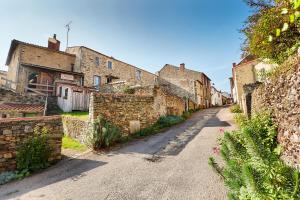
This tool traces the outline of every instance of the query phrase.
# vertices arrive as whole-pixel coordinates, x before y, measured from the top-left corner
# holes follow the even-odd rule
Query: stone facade
[[[16,119],[8,119],[0,120],[0,172],[7,171],[16,170],[16,151],[19,145],[27,138],[33,135],[33,131],[36,126],[45,127],[49,130],[48,140],[48,144],[52,147],[51,155],[49,161],[56,161],[61,159],[61,144],[63,133],[62,124],[60,116],[54,116],[50,117],[44,117]]]
[[[7,79],[9,80],[5,82],[5,87],[17,92],[18,93],[26,93],[28,88],[34,89],[41,93],[55,94],[55,87],[53,86],[57,82],[66,82],[80,85],[82,74],[74,72],[74,68],[76,56],[65,52],[59,51],[59,46],[54,49],[52,43],[50,41],[59,41],[53,38],[49,38],[49,42],[48,47],[44,47],[15,40],[12,41],[10,49],[8,55],[6,63],[8,67]],[[51,92],[47,90],[46,86],[41,86],[46,84],[51,85],[48,89],[53,91]],[[29,85],[34,84],[36,85]]]
[[[75,117],[63,116],[62,118],[63,124],[63,128],[64,134],[77,140],[81,142],[81,143],[85,143],[86,136],[89,128],[89,122]]]
[[[128,85],[149,85],[154,84],[157,76],[153,74],[135,66],[131,65],[119,60],[83,46],[78,47],[69,47],[66,51],[76,55],[75,70],[84,74],[84,85],[88,87],[94,87],[92,86],[100,87],[105,84],[113,82],[124,82]],[[100,77],[98,86],[95,77]]]
[[[131,124],[135,124],[138,123],[140,128],[142,129],[152,125],[157,121],[159,117],[159,113],[155,110],[154,105],[154,96],[144,96],[124,94],[110,94],[92,93],[90,100],[90,109],[89,113],[91,122],[100,115],[101,115],[106,119],[120,128],[124,134],[130,134]]]
[[[182,63],[180,67],[178,67],[172,65],[166,64],[158,73],[160,79],[164,79],[165,81],[170,83],[174,85],[173,88],[178,87],[179,89],[178,93],[182,93],[182,89],[186,95],[187,98],[191,98],[194,102],[198,104],[198,107],[205,108],[207,108],[211,106],[211,86],[210,79],[203,73],[187,69],[186,69],[184,63],[183,65]]]
[[[251,96],[252,100],[251,109],[252,107],[252,114],[263,109],[268,109],[272,111],[274,118],[274,120],[278,126],[278,140],[281,145],[284,149],[282,156],[283,160],[284,160],[289,164],[300,168],[300,98],[300,73],[299,58],[295,57],[289,60],[281,67],[284,71],[280,71],[276,77],[270,79],[264,83],[254,90]]]

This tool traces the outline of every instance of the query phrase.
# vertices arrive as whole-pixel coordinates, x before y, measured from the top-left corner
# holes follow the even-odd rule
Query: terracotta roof
[[[7,103],[3,103],[5,104],[0,104],[0,110],[3,111],[12,111],[28,113],[36,113],[43,112],[44,108],[44,105],[34,104],[21,104]]]

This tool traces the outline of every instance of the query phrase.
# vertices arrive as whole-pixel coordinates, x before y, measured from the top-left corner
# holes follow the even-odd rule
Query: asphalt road
[[[72,160],[65,160],[38,174],[28,177],[23,180],[9,183],[0,187],[0,199],[5,200],[9,199],[28,200],[114,200],[189,200],[219,200],[226,199],[226,191],[221,180],[212,170],[208,165],[208,158],[213,155],[212,148],[217,145],[217,139],[220,135],[219,129],[231,130],[235,128],[232,121],[232,116],[228,108],[211,108],[196,113],[188,120],[184,123],[173,127],[170,130],[142,140],[132,142],[107,153],[98,155],[91,152]]]

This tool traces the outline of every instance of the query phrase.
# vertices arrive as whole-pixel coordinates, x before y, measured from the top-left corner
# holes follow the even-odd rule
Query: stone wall
[[[89,128],[89,122],[75,117],[63,116],[62,118],[63,124],[63,128],[64,134],[81,142],[81,143],[85,143],[86,136]]]
[[[158,120],[159,116],[158,112],[154,108],[154,96],[146,96],[123,94],[110,94],[92,93],[90,101],[90,111],[89,113],[91,121],[101,114],[106,119],[120,128],[124,134],[129,134],[132,125],[140,124],[141,129],[145,128],[153,124]]]
[[[5,90],[0,88],[0,104],[7,103],[12,103],[29,104],[44,104],[45,102],[45,98],[44,96],[30,95],[21,95],[8,90]]]
[[[282,66],[283,71],[279,71],[278,75],[271,79],[266,82],[253,91],[252,96],[252,114],[263,109],[268,109],[272,111],[274,119],[278,126],[278,140],[284,149],[284,151],[282,155],[282,159],[287,163],[296,167],[300,167],[300,101],[300,73],[299,58],[293,58]]]
[[[0,120],[0,172],[14,170],[16,169],[16,151],[19,145],[27,138],[33,135],[33,131],[36,126],[43,127],[47,127],[49,131],[48,139],[48,143],[52,148],[51,155],[49,161],[55,161],[61,159],[61,144],[63,133],[61,117],[59,116],[53,116],[49,117],[24,118],[6,119]]]

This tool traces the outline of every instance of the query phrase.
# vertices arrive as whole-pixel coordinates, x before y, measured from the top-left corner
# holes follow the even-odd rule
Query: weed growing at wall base
[[[229,188],[228,199],[253,200],[278,199],[293,200],[300,199],[299,176],[299,171],[284,164],[280,159],[280,147],[277,143],[276,138],[277,133],[276,128],[273,124],[269,113],[263,112],[248,120],[244,120],[240,125],[240,131],[226,132],[223,139],[221,141],[221,155],[225,163],[225,167],[221,168],[212,158],[209,159],[209,163],[224,179],[225,185]]]

